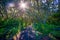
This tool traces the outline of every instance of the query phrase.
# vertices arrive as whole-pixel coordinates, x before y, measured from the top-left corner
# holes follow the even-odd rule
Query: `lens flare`
[[[24,9],[25,9],[27,5],[25,3],[21,3],[20,7]]]
[[[19,4],[19,8],[23,10],[24,10],[28,9],[28,5],[27,4],[29,3],[21,1]]]

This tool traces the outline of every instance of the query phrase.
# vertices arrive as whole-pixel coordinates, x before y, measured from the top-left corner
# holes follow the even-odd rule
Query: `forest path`
[[[15,40],[50,40],[49,36],[45,35],[47,36],[42,36],[42,33],[39,32],[34,30],[35,29],[31,26],[33,25],[30,25],[18,34]]]

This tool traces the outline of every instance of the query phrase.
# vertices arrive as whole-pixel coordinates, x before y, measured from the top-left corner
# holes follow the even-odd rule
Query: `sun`
[[[27,5],[25,4],[27,3],[21,3],[20,7],[24,9],[25,9]]]
[[[19,8],[23,10],[24,10],[28,9],[28,5],[27,4],[29,3],[21,1],[19,4]]]

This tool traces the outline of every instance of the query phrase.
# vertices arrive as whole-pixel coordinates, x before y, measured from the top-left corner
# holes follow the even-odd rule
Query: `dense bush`
[[[3,20],[0,20],[0,39],[2,39],[6,40],[10,38],[11,37],[12,39],[13,35],[14,35],[18,32],[19,28],[19,21],[15,19],[10,18],[6,20],[1,21]]]
[[[52,24],[55,25],[60,26],[60,12],[57,12],[57,13],[49,17],[48,16],[47,22],[48,24]]]
[[[53,29],[52,34],[57,37],[60,37],[60,11],[58,12],[57,12],[53,15],[49,17],[48,16],[47,23],[53,25],[55,26],[53,27],[54,26],[50,26],[54,28]]]
[[[58,30],[58,26],[50,24],[46,24],[38,23],[34,23],[33,26],[35,30],[40,32],[44,35],[47,35],[52,34],[50,35],[60,37],[59,32],[60,34],[59,28]]]

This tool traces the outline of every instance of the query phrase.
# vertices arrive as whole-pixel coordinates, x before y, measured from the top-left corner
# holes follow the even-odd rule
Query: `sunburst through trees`
[[[18,40],[59,40],[60,36],[60,1],[58,0],[1,0],[0,3],[0,40],[15,40],[13,39]]]

